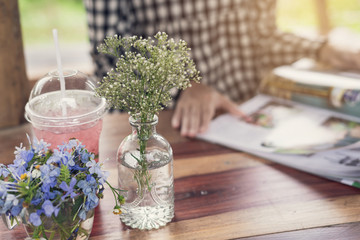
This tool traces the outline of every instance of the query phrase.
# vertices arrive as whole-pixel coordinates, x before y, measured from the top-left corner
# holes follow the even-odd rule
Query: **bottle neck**
[[[132,131],[134,135],[138,135],[136,136],[141,140],[148,140],[155,132],[156,134],[156,126],[158,122],[158,118],[155,114],[151,121],[142,122],[140,118],[136,118],[130,117],[129,120],[130,124],[132,127]]]

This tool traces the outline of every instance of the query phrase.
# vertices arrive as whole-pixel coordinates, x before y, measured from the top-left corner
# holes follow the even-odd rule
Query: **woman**
[[[92,47],[91,53],[96,65],[96,75],[101,79],[115,64],[114,60],[97,52],[96,48],[106,36],[117,34],[124,35],[154,36],[158,31],[165,31],[171,37],[187,41],[192,50],[192,55],[202,76],[202,84],[196,84],[181,93],[176,105],[171,125],[176,128],[181,127],[181,135],[193,137],[197,134],[206,130],[216,110],[223,110],[240,117],[247,118],[237,108],[236,102],[245,100],[253,96],[256,92],[261,79],[268,71],[277,66],[289,64],[303,57],[312,58],[336,68],[347,68],[360,69],[360,54],[340,51],[332,47],[323,39],[315,40],[306,39],[292,34],[279,31],[276,26],[276,0],[110,0],[106,1],[84,0],[87,12],[90,40]]]

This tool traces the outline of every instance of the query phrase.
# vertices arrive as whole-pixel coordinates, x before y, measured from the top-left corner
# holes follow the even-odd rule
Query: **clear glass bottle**
[[[158,122],[158,118],[155,114],[152,121],[142,123],[139,119],[129,118],[130,125],[132,126],[132,133],[123,140],[119,147],[117,155],[119,178],[118,176],[119,188],[124,190],[125,203],[122,207],[122,214],[120,214],[120,218],[123,223],[133,228],[144,229],[156,229],[169,223],[174,216],[174,198],[173,175],[173,156],[171,147],[167,140],[156,132],[156,126]]]
[[[85,240],[89,239],[93,226],[94,219],[95,209],[88,210],[85,220],[80,219],[78,215],[78,211],[79,205],[84,202],[84,197],[80,195],[80,196],[66,201],[61,204],[61,209],[56,217],[52,217],[50,218],[44,215],[41,216],[41,220],[44,228],[43,230],[43,234],[40,233],[41,239],[64,240],[62,239]],[[30,223],[29,218],[31,213],[37,211],[36,207],[31,206],[26,209],[24,216],[20,219],[24,226],[28,237],[24,240],[28,240],[39,239],[37,238],[33,238],[34,234],[34,226]]]
[[[40,218],[42,223],[41,233],[30,221],[30,214],[35,212],[39,209],[31,205],[23,209],[24,213],[22,216],[17,216],[13,222],[9,217],[4,214],[1,215],[2,218],[6,227],[10,230],[22,223],[25,229],[27,236],[24,240],[47,240],[45,239],[58,240],[68,239],[77,240],[85,240],[89,239],[93,226],[94,221],[95,209],[90,209],[87,213],[86,217],[83,221],[78,215],[79,206],[84,202],[84,197],[81,195],[71,199],[64,201],[60,206],[61,209],[57,216],[48,217],[42,214]],[[36,237],[40,234],[40,238]]]

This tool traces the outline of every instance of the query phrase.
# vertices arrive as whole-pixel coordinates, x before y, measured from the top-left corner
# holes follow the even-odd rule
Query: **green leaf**
[[[60,174],[58,178],[58,182],[59,184],[63,182],[63,181],[67,183],[68,184],[70,183],[71,177],[69,168],[65,165],[61,165],[60,172]]]

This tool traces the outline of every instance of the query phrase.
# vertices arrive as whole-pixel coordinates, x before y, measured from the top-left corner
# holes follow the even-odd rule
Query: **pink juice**
[[[42,139],[46,142],[51,144],[50,148],[52,149],[57,148],[58,145],[62,145],[63,143],[68,141],[73,138],[79,139],[82,143],[86,147],[88,151],[98,155],[99,151],[99,141],[100,135],[102,128],[102,120],[98,120],[96,124],[87,128],[81,127],[71,132],[62,132],[57,130],[59,129],[54,129],[55,131],[44,130],[38,129],[34,126],[33,128],[35,135],[38,139]]]
[[[63,98],[59,91],[50,92],[34,97],[26,106],[26,116],[32,124],[35,136],[39,139],[42,139],[46,142],[51,144],[50,148],[57,148],[57,146],[69,141],[70,139],[75,138],[81,141],[88,151],[98,155],[99,151],[99,139],[102,128],[102,117],[106,110],[106,104],[105,100],[95,96],[93,92],[84,90],[66,90]],[[64,115],[64,107],[66,111]]]

